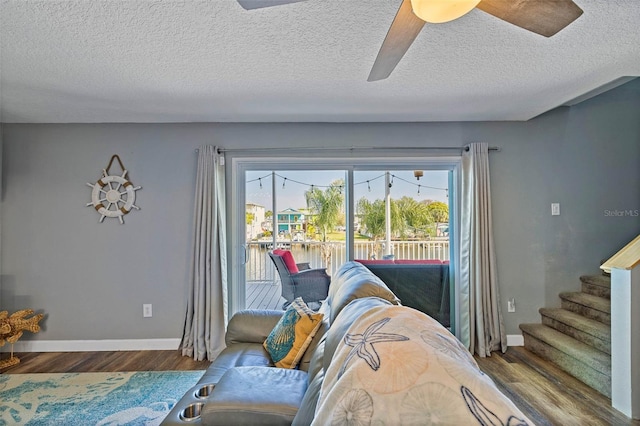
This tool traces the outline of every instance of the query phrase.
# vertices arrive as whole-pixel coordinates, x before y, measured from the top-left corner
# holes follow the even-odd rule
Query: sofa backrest
[[[332,278],[327,298],[318,311],[324,314],[323,322],[300,362],[299,368],[304,371],[308,371],[310,361],[319,343],[335,318],[346,305],[353,300],[364,297],[378,297],[388,301],[393,304],[399,304],[400,300],[396,296],[386,285],[382,280],[358,262],[346,262],[336,272]]]
[[[371,309],[381,306],[389,306],[394,304],[386,300],[376,297],[366,297],[353,300],[343,309],[332,324],[330,329],[326,333],[323,364],[325,371],[332,361],[334,353],[339,344],[343,341],[344,337],[354,321]]]
[[[431,424],[472,425],[527,425],[532,424],[507,396],[500,391],[490,378],[481,371],[471,353],[445,328],[428,315],[407,307],[386,305],[368,306],[368,300],[358,299],[345,308],[333,324],[327,335],[325,357],[333,351],[330,365],[325,370],[312,424],[346,424],[348,415],[354,423],[378,425]],[[339,331],[344,337],[336,340],[337,348],[332,348],[334,341],[333,333]],[[342,330],[343,320],[353,318],[347,330]]]
[[[326,356],[326,340],[333,327],[333,323],[342,311],[353,301],[365,298],[369,300],[366,306],[385,304],[399,305],[400,301],[384,282],[360,263],[356,262],[346,262],[336,272],[332,278],[327,299],[322,305],[319,312],[324,314],[323,322],[301,360],[299,368],[308,372],[308,389],[294,424],[307,425],[312,421],[318,395],[324,374],[324,368],[330,361],[330,357],[333,352]],[[340,322],[344,324],[355,319],[347,315]],[[330,334],[339,340],[340,328]],[[335,351],[335,343],[332,346]]]
[[[377,297],[388,301],[392,304],[397,305],[401,302],[394,293],[389,289],[385,283],[368,269],[360,263],[351,261],[346,263],[341,266],[332,279],[326,303],[330,309],[329,314],[329,325],[331,325],[343,308],[353,300],[366,297]]]
[[[319,341],[310,361],[308,368],[308,386],[302,402],[293,422],[293,426],[308,425],[313,421],[315,414],[316,406],[319,398],[325,371],[331,362],[332,357],[335,351],[353,322],[370,309],[381,306],[392,306],[392,302],[376,297],[365,297],[354,300],[342,309],[340,313],[330,327]]]
[[[310,372],[310,364],[317,350],[323,351],[323,348],[318,348],[321,341],[323,341],[325,335],[329,328],[329,309],[327,304],[324,302],[318,312],[324,315],[322,322],[300,361],[298,369]],[[311,380],[310,376],[309,380]]]

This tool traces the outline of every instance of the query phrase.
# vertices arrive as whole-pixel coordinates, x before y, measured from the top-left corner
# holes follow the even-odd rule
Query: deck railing
[[[276,244],[276,248],[285,248],[291,250],[295,260],[299,262],[309,262],[312,268],[327,267],[328,274],[332,276],[346,260],[346,242],[295,242],[281,241]],[[392,252],[396,259],[408,259],[412,260],[429,259],[449,260],[449,240],[430,240],[428,241],[392,241]],[[268,251],[273,249],[272,242],[257,242],[253,241],[247,243],[246,281],[273,281],[278,278],[273,263],[268,256]],[[368,259],[374,257],[381,260],[384,249],[384,242],[354,242],[354,259]],[[331,253],[329,266],[323,258],[323,251]],[[325,246],[325,251],[321,248]]]

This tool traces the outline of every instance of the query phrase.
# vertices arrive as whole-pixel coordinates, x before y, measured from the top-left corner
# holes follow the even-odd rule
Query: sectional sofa
[[[479,368],[471,355],[448,330],[428,315],[400,304],[399,300],[383,281],[358,262],[346,262],[332,278],[328,296],[318,312],[304,311],[297,319],[319,320],[293,368],[279,368],[274,365],[274,354],[264,347],[289,315],[295,303],[284,312],[249,310],[238,312],[230,320],[226,334],[227,347],[213,362],[200,381],[174,407],[164,421],[164,425],[202,424],[207,425],[442,424],[486,425],[490,424],[527,425],[531,423]]]

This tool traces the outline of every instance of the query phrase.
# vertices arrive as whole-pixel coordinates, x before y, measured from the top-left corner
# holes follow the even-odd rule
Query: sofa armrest
[[[291,425],[306,392],[308,379],[307,373],[298,370],[268,367],[246,366],[239,366],[230,369],[220,378],[213,391],[204,402],[201,415],[201,424],[210,426],[247,425]]]
[[[263,343],[269,334],[283,315],[284,311],[276,310],[242,310],[233,315],[228,324],[225,336],[225,342],[228,347],[233,343]]]

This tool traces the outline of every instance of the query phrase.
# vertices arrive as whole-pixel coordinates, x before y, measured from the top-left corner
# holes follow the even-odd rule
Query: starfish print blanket
[[[313,425],[343,424],[348,425],[412,425],[533,425],[478,367],[471,354],[449,331],[427,315],[407,307],[389,305],[372,308],[354,321],[335,352],[324,379]]]

